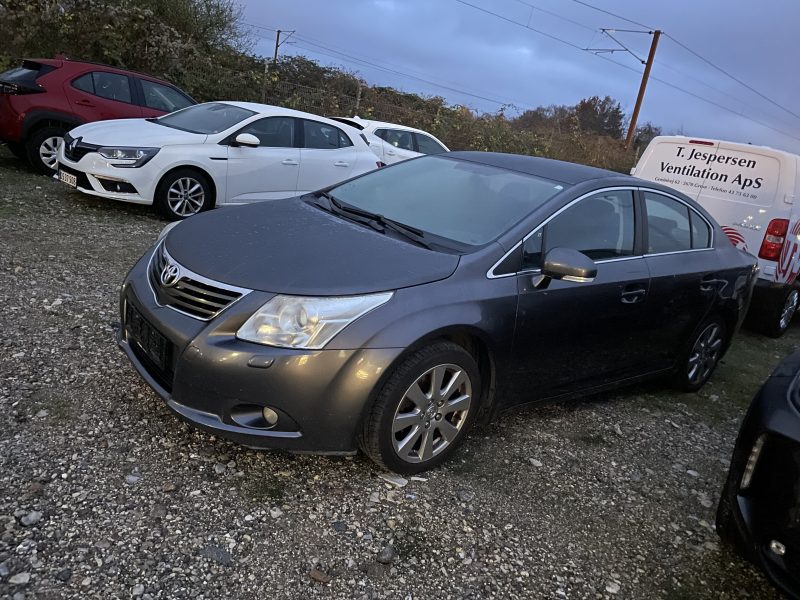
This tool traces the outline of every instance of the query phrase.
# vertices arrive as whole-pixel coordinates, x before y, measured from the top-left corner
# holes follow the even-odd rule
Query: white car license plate
[[[77,176],[73,175],[62,170],[58,171],[59,180],[63,182],[72,187],[77,187]]]

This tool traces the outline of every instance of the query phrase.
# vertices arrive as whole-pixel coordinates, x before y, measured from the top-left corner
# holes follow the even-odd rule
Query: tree
[[[622,138],[626,119],[619,102],[608,96],[601,99],[596,95],[582,100],[576,105],[575,110],[578,120],[579,126],[582,131],[605,135],[618,139]]]
[[[644,148],[652,141],[652,139],[662,134],[662,128],[654,125],[650,122],[648,122],[638,127],[637,126],[634,142],[635,145]]]

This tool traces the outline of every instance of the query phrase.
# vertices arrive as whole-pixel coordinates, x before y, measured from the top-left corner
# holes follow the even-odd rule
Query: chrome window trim
[[[148,261],[147,268],[147,282],[155,302],[157,306],[170,309],[174,311],[194,319],[207,322],[217,317],[229,308],[247,295],[252,292],[252,290],[235,286],[210,279],[194,272],[175,260],[168,252],[165,247],[165,243],[162,239],[155,247]],[[241,295],[212,316],[204,318],[186,312],[170,305],[165,305],[160,303],[156,292],[150,280],[150,271],[152,262],[159,251],[162,251],[167,259],[180,267],[181,271],[181,279],[185,276],[189,278],[204,284],[240,294]]]
[[[487,279],[497,279],[529,273],[533,274],[542,272],[540,268],[532,269],[525,269],[512,273],[495,275],[494,270],[525,242],[531,236],[560,214],[578,202],[597,194],[614,191],[628,191],[649,192],[663,195],[684,204],[688,209],[696,213],[708,226],[710,230],[710,244],[708,248],[703,248],[630,256],[593,261],[597,264],[601,264],[666,255],[700,252],[714,250],[715,237],[714,227],[704,216],[683,200],[667,192],[648,187],[636,186],[615,186],[591,191],[574,199],[541,222],[538,226],[527,234],[490,267],[486,274]]]

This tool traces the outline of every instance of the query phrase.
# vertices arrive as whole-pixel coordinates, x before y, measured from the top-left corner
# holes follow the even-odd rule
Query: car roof
[[[446,154],[450,157],[523,173],[569,184],[577,184],[585,181],[610,178],[618,180],[629,180],[631,185],[640,185],[643,180],[612,171],[558,160],[529,156],[503,153],[468,151],[456,151]]]
[[[336,117],[336,119],[344,119],[355,122],[361,127],[368,127],[372,126],[377,127],[384,127],[393,128],[410,131],[431,135],[431,134],[421,129],[400,124],[380,121],[366,119],[356,116],[351,117]]]
[[[69,64],[95,66],[113,72],[124,74],[131,74],[141,78],[160,83],[179,89],[185,95],[189,95],[169,81],[145,73],[97,62],[75,59],[66,57],[53,59],[41,58],[25,58],[23,62],[33,62],[59,68]]]

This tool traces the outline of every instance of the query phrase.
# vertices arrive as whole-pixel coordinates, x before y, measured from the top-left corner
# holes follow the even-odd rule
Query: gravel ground
[[[172,416],[116,349],[117,291],[124,274],[165,225],[149,209],[90,199],[25,169],[0,150],[0,513],[0,598],[28,598],[367,598],[773,598],[776,594],[759,574],[719,545],[713,526],[714,511],[739,423],[750,398],[775,364],[800,342],[797,327],[778,342],[742,332],[710,385],[698,394],[674,394],[659,385],[648,385],[582,402],[525,410],[475,430],[452,462],[400,488],[384,482],[368,459],[301,456],[248,450],[188,428]]]

